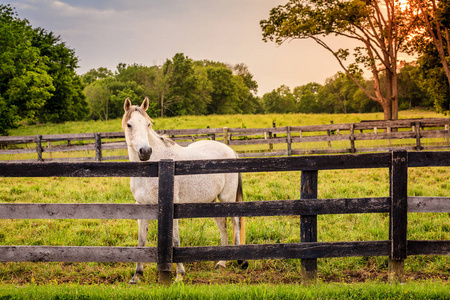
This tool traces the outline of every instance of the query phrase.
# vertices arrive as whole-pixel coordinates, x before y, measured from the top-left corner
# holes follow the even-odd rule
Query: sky
[[[77,73],[82,74],[94,68],[105,67],[115,72],[118,63],[132,64],[136,63],[148,66],[161,65],[166,59],[170,59],[177,53],[182,53],[195,60],[207,59],[232,64],[245,63],[259,85],[258,94],[260,96],[284,84],[292,88],[312,82],[324,84],[325,79],[332,76],[341,70],[337,62],[329,52],[311,40],[293,40],[280,45],[262,40],[262,31],[259,25],[260,21],[269,17],[270,9],[287,2],[287,0],[114,0],[12,0],[1,2],[11,4],[17,11],[19,18],[28,20],[33,27],[40,27],[59,35],[69,48],[74,49],[80,63]],[[345,41],[330,37],[329,42],[334,46],[345,45]]]

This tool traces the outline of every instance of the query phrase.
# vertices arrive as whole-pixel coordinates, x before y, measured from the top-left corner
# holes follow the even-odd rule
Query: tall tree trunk
[[[391,98],[392,104],[392,117],[391,115],[392,120],[397,120],[398,118],[399,109],[398,96],[398,76],[396,72],[395,71],[393,75],[392,73],[391,83],[392,89],[392,94]]]
[[[384,114],[384,120],[392,120],[392,102],[390,98],[386,98],[385,100],[386,100],[382,105],[383,110]]]

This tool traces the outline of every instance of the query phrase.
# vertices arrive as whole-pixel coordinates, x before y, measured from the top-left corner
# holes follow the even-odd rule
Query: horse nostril
[[[144,161],[149,160],[152,153],[152,151],[151,147],[143,147],[139,149],[139,157],[141,161]]]

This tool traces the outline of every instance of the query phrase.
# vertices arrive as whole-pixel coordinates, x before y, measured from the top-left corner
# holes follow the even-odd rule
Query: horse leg
[[[241,233],[241,221],[243,221],[243,218],[236,217],[232,217],[232,222],[234,229],[234,244],[236,245],[240,245],[241,243],[240,235]],[[240,260],[238,260],[238,264],[240,265],[242,269],[247,269],[248,267],[248,261]]]
[[[139,229],[138,246],[139,247],[145,247],[147,238],[149,221],[147,220],[138,220]],[[135,273],[133,277],[130,281],[129,283],[131,284],[135,284],[140,281],[139,280],[140,278],[143,274],[143,263],[141,262],[137,262],[136,265]]]
[[[228,244],[227,229],[226,218],[222,218],[214,218],[221,235],[221,242],[223,246],[229,245]],[[215,268],[217,269],[220,267],[226,268],[226,261],[219,261],[216,266]]]
[[[178,226],[178,219],[174,219],[173,222],[173,246],[176,247],[180,247],[179,229]],[[176,281],[182,281],[185,274],[185,270],[183,264],[181,263],[177,263],[176,276]]]

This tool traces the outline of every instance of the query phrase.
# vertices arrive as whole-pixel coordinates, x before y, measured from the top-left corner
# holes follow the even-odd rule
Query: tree
[[[104,79],[106,78],[110,78],[114,76],[114,73],[108,69],[104,67],[99,67],[101,68],[93,69],[89,70],[88,72],[82,75],[82,79],[84,83],[84,84],[88,85],[98,80]]]
[[[408,22],[412,21],[401,13],[402,8],[398,1],[392,0],[381,1],[377,0],[290,0],[287,4],[279,6],[271,10],[269,19],[260,21],[264,41],[270,40],[280,44],[289,39],[312,39],[332,54],[346,73],[370,99],[376,101],[382,105],[385,119],[397,119],[398,115],[397,72],[397,56],[407,40],[412,28]],[[324,38],[332,34],[347,38],[353,41],[359,42],[359,46],[353,49],[356,63],[350,64],[345,63],[351,52],[347,49],[333,50]],[[366,88],[354,75],[358,65],[362,65],[371,71],[373,79],[373,92]],[[386,80],[385,89],[381,91],[380,74],[384,70]]]
[[[233,76],[232,71],[225,67],[215,67],[211,66],[207,68],[207,79],[212,83],[211,102],[208,106],[208,113],[213,114],[229,114],[242,113],[240,105],[244,102],[248,92],[248,88],[244,84],[242,78]]]
[[[415,64],[404,64],[401,69],[399,73],[399,104],[401,109],[411,109],[415,107],[433,107],[433,101],[427,91],[426,84],[428,80],[422,77],[421,71],[419,66]],[[442,93],[442,90],[439,92]]]
[[[296,100],[289,87],[282,85],[276,89],[272,90],[272,92],[264,94],[262,98],[262,103],[265,113],[293,113],[297,112],[296,104]]]
[[[166,60],[165,64],[162,66],[160,83],[162,94],[160,92],[161,116],[165,110],[165,115],[173,116],[176,115],[195,115],[206,114],[208,105],[212,102],[210,94],[212,89],[212,85],[208,82],[207,74],[195,67],[194,61],[182,53],[178,53],[170,60]]]
[[[296,100],[299,112],[304,113],[318,113],[322,111],[318,97],[318,94],[322,87],[320,84],[312,82],[302,86],[295,87],[293,94]]]
[[[320,90],[318,96],[320,103],[323,108],[322,112],[333,113],[342,113],[346,114],[348,113],[363,112],[367,109],[372,110],[365,103],[371,100],[365,95],[348,75],[339,71],[338,73],[327,79],[324,85]],[[367,84],[361,74],[354,75],[366,88]],[[356,92],[361,91],[360,94]],[[356,95],[360,95],[357,98]]]
[[[109,89],[108,82],[110,79],[107,78],[99,80],[93,81],[92,83],[85,87],[84,92],[89,103],[91,110],[89,117],[89,119],[98,120],[108,120],[109,114],[109,104],[111,96],[111,90]]]
[[[439,56],[435,47],[429,44],[426,50],[424,50],[418,61],[418,68],[415,73],[417,73],[417,82],[420,88],[434,105],[435,109],[440,112],[448,112],[450,103],[450,89],[447,78],[442,66]]]
[[[74,50],[68,48],[59,36],[55,36],[52,32],[48,32],[42,28],[38,28],[33,31],[32,45],[40,50],[40,56],[46,58],[45,63],[47,67],[47,74],[53,79],[52,83],[55,88],[51,96],[39,111],[38,119],[42,122],[63,122],[73,120],[82,120],[89,114],[89,105],[83,92],[84,86],[81,78],[77,75],[75,71],[78,66],[78,59],[75,55]]]
[[[18,121],[36,122],[39,110],[43,107],[54,91],[53,80],[48,74],[47,57],[41,57],[39,48],[31,44],[33,31],[27,20],[21,20],[10,6],[1,4],[0,7],[0,100],[1,104],[0,113],[0,134],[7,134],[8,130],[18,126]]]
[[[256,94],[258,90],[258,83],[253,79],[253,75],[249,70],[247,65],[241,63],[235,65],[232,67],[233,75],[241,77],[244,85],[248,88],[248,92],[242,91],[247,94],[245,97],[246,98],[241,105],[241,109],[243,113],[254,113],[259,110],[261,110],[259,101],[257,96],[256,98]]]
[[[449,33],[450,23],[450,0],[444,0],[438,1],[434,0],[409,0],[408,5],[411,9],[411,18],[417,19],[417,31],[414,37],[415,44],[411,49],[415,52],[425,55],[432,52],[438,57],[444,74],[445,74],[448,86],[445,90],[450,89],[450,74],[449,57],[450,37]],[[436,109],[439,111],[446,111],[450,110],[450,100],[446,99],[437,99],[440,95],[436,95]],[[432,51],[428,45],[434,45],[435,51]],[[434,73],[438,73],[438,70],[434,70]],[[425,57],[426,60],[431,57]],[[435,78],[437,74],[433,74]]]

